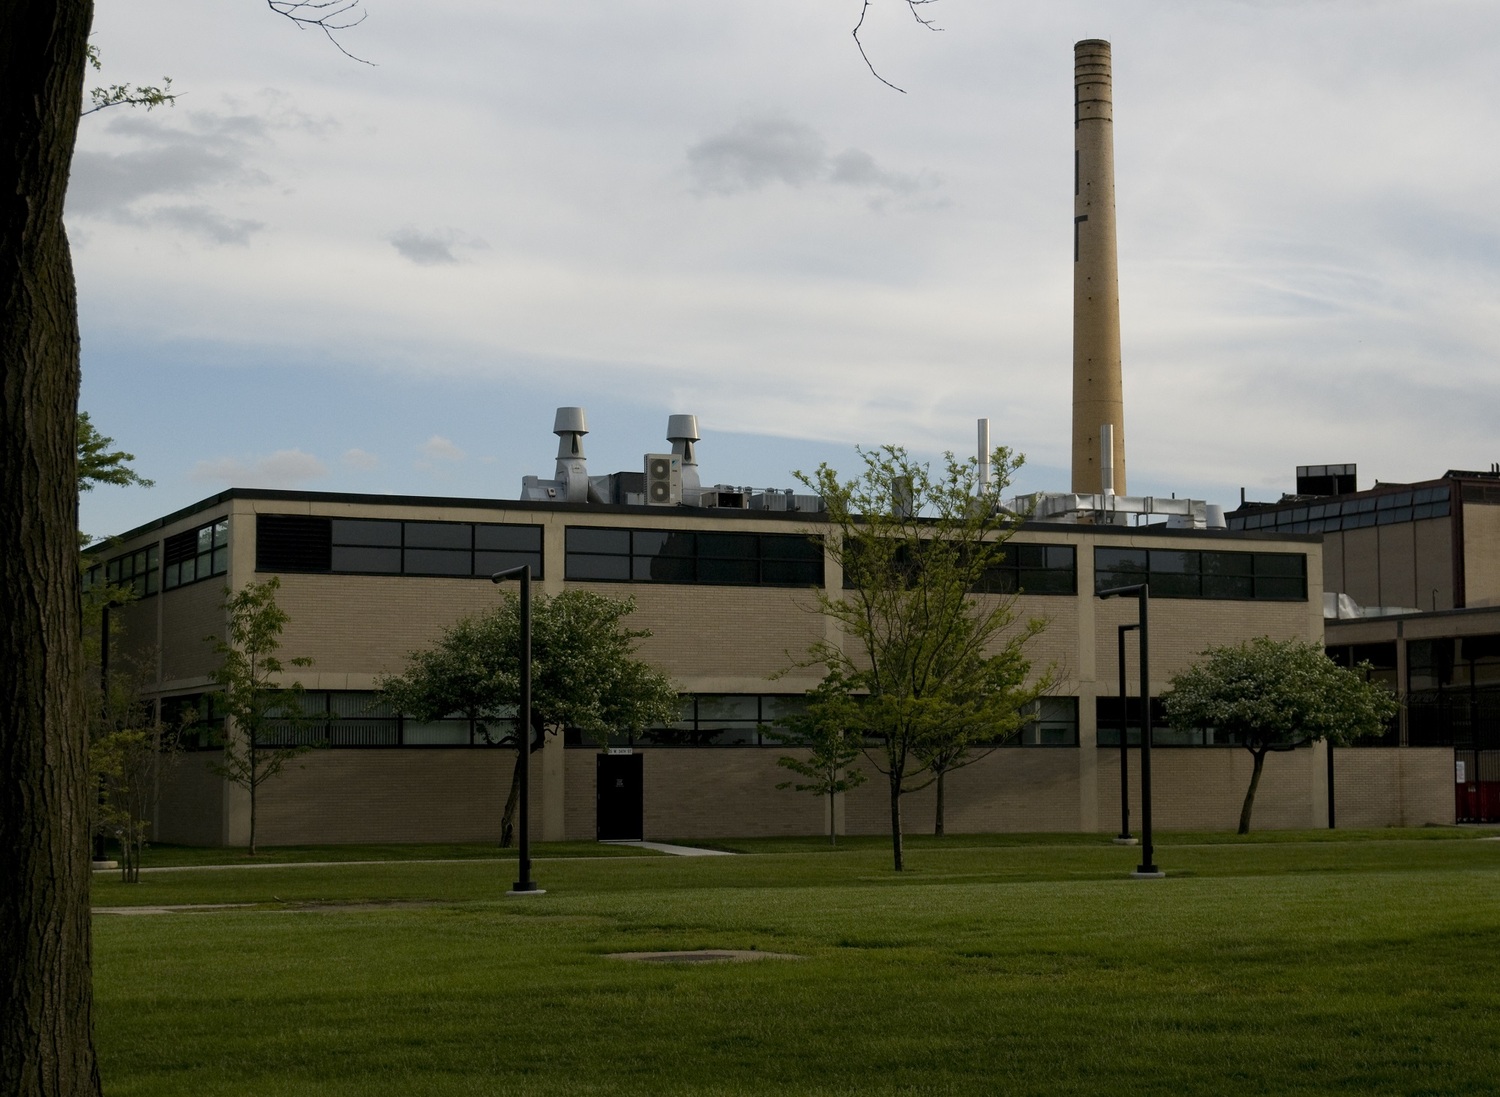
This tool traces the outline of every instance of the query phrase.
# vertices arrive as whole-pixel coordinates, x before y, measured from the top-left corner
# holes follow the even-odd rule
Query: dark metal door
[[[1455,755],[1456,821],[1475,823],[1500,822],[1500,750],[1457,749]]]
[[[598,754],[596,765],[596,838],[601,841],[637,841],[643,839],[643,754],[618,755]]]

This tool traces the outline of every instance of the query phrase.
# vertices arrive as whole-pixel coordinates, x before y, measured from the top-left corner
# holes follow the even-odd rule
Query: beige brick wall
[[[221,760],[219,752],[192,752],[175,756],[162,773],[159,798],[154,813],[149,839],[172,844],[216,846],[225,844],[224,817],[224,782],[208,768]]]
[[[1153,827],[1165,830],[1232,830],[1237,827],[1254,762],[1249,752],[1241,748],[1156,748],[1151,752]],[[1267,754],[1252,813],[1252,830],[1311,828],[1326,825],[1326,781],[1321,748],[1308,747]],[[1117,834],[1120,822],[1119,753],[1117,749],[1098,750],[1098,828]],[[1138,838],[1142,822],[1140,750],[1130,750],[1129,762],[1131,827]]]
[[[1341,828],[1401,826],[1452,825],[1455,819],[1454,751],[1450,748],[1413,748],[1356,747],[1335,750],[1334,762],[1336,823]]]
[[[261,844],[499,842],[501,820],[516,756],[510,749],[316,750],[294,759],[280,776],[262,786],[258,794],[257,835]],[[231,790],[231,843],[240,844],[248,835],[248,799],[241,789]],[[540,838],[545,810],[545,783],[534,780],[531,790],[531,819],[534,836]]]
[[[1500,506],[1465,503],[1463,514],[1466,603],[1467,607],[1500,606]]]
[[[212,635],[223,636],[225,584],[220,577],[159,594],[153,599],[160,615],[160,657],[163,688],[171,689],[189,683],[202,683],[219,663],[205,637]]]

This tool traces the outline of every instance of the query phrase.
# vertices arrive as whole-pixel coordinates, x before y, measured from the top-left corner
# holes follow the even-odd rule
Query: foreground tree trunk
[[[890,807],[894,870],[900,872],[904,869],[903,852],[903,841],[900,798],[901,794],[901,782],[899,777],[893,775],[890,784]]]
[[[1266,749],[1251,750],[1254,761],[1251,779],[1242,808],[1237,833],[1241,835],[1249,834],[1251,817],[1255,795],[1262,772]]]
[[[0,954],[6,958],[0,985],[0,1095],[97,1095],[101,1086],[93,1049],[89,908],[89,787],[81,649],[81,606],[77,557],[76,429],[79,353],[76,290],[61,216],[79,115],[92,4],[87,0],[0,0],[0,158],[5,175],[0,191],[0,358],[4,376],[0,396]]]
[[[939,837],[944,836],[944,781],[946,770],[941,768],[936,770],[936,800],[934,834]]]

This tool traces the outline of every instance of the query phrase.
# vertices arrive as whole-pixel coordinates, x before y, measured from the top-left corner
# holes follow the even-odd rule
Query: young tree
[[[288,667],[311,666],[311,659],[300,657],[283,660],[278,654],[282,634],[290,616],[275,602],[280,580],[275,576],[262,582],[248,584],[238,592],[226,591],[226,636],[205,638],[222,661],[211,677],[220,688],[214,700],[228,719],[223,734],[223,762],[213,767],[215,773],[248,792],[250,805],[248,855],[256,856],[257,792],[264,783],[277,777],[292,759],[312,748],[309,744],[298,742],[298,732],[311,725],[301,708],[302,685],[296,682],[284,684],[282,678]]]
[[[853,764],[863,753],[863,744],[859,737],[845,729],[854,715],[848,711],[855,703],[849,695],[826,681],[813,691],[814,702],[806,711],[785,717],[776,722],[788,731],[771,734],[785,745],[805,746],[809,752],[806,758],[788,755],[778,758],[778,765],[789,769],[808,780],[804,782],[787,781],[777,784],[778,789],[792,788],[828,798],[828,818],[830,845],[836,845],[835,810],[836,796],[863,784],[866,778]]]
[[[1293,639],[1280,641],[1259,637],[1235,646],[1209,646],[1199,663],[1173,677],[1163,702],[1170,724],[1177,729],[1213,728],[1236,737],[1253,756],[1253,770],[1240,815],[1238,834],[1248,834],[1254,800],[1267,752],[1291,750],[1301,743],[1325,739],[1337,746],[1383,732],[1400,704],[1386,688],[1364,678],[1365,663],[1351,669],[1336,666],[1317,643]]]
[[[1019,521],[999,510],[998,499],[1021,460],[1002,446],[992,457],[993,476],[987,490],[980,491],[976,459],[960,462],[949,453],[940,473],[910,458],[901,447],[859,452],[866,465],[859,479],[843,481],[825,463],[814,475],[797,477],[824,498],[831,532],[826,549],[843,569],[844,590],[834,595],[819,591],[819,609],[837,625],[838,637],[813,643],[803,666],[821,666],[825,681],[808,706],[814,719],[834,705],[847,730],[861,739],[873,767],[887,778],[894,868],[903,869],[901,797],[936,780],[931,763],[942,753],[981,738],[1002,739],[1015,731],[1031,703],[1050,686],[1050,671],[1034,677],[1025,645],[1045,627],[1041,619],[1017,622],[1014,591],[982,595]]]
[[[527,739],[532,753],[542,748],[547,734],[571,727],[593,737],[603,748],[616,733],[633,732],[677,718],[678,694],[668,678],[635,656],[635,640],[648,636],[648,631],[627,629],[622,623],[635,604],[582,590],[568,590],[554,597],[534,593],[532,608],[532,726]],[[484,615],[460,619],[430,649],[410,653],[404,673],[383,679],[378,686],[400,712],[427,721],[458,715],[472,720],[487,742],[519,748],[515,716],[520,699],[520,599],[508,591],[499,606]],[[519,753],[501,824],[501,846],[511,845],[519,790]]]

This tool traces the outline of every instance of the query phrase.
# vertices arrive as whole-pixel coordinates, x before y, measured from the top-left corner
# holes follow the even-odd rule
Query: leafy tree
[[[250,799],[249,856],[256,856],[257,794],[260,786],[279,775],[292,759],[312,748],[298,741],[298,732],[311,724],[301,711],[301,683],[282,684],[286,668],[311,666],[311,659],[301,657],[284,660],[278,655],[282,635],[290,616],[275,601],[281,580],[274,576],[262,582],[248,584],[237,592],[226,591],[226,636],[205,638],[222,662],[210,676],[220,688],[213,701],[228,719],[223,734],[223,762],[213,767],[214,772],[247,791]]]
[[[1301,743],[1325,739],[1337,746],[1383,732],[1400,704],[1385,687],[1365,679],[1368,663],[1345,669],[1332,662],[1318,643],[1293,639],[1279,641],[1262,636],[1234,646],[1209,646],[1199,663],[1173,677],[1163,702],[1170,724],[1177,729],[1212,728],[1235,737],[1253,755],[1253,768],[1237,830],[1241,835],[1249,832],[1254,799],[1267,752],[1292,750]]]
[[[836,845],[835,820],[835,797],[862,784],[867,778],[852,764],[863,755],[863,744],[860,738],[846,730],[854,715],[848,710],[856,704],[848,694],[837,691],[826,681],[813,691],[815,702],[807,711],[784,717],[777,722],[787,731],[770,733],[786,745],[806,746],[809,752],[806,758],[789,755],[778,758],[778,764],[807,779],[803,782],[787,781],[776,785],[778,789],[792,788],[828,798],[830,845]]]
[[[177,96],[170,92],[171,77],[164,77],[161,86],[118,84],[90,89],[88,93],[90,105],[83,109],[82,115],[86,116],[114,106],[141,106],[149,111],[160,105],[174,106]],[[87,60],[90,67],[97,71],[102,69],[102,63],[98,49],[92,43],[87,48]]]
[[[678,694],[668,678],[635,656],[635,640],[651,635],[647,631],[627,629],[622,623],[635,604],[582,590],[569,590],[557,595],[532,594],[532,725],[528,739],[531,752],[541,749],[548,734],[576,728],[605,746],[616,733],[636,731],[677,718]],[[446,631],[430,649],[410,653],[404,673],[383,679],[378,686],[400,712],[427,721],[458,715],[471,719],[488,743],[520,747],[515,725],[520,696],[520,598],[506,591],[499,606],[485,614],[462,619]],[[519,754],[503,814],[501,846],[511,845],[519,790]]]
[[[91,421],[89,413],[79,411],[76,424],[77,482],[79,492],[92,490],[96,484],[151,487],[154,482],[139,475],[129,464],[135,460],[135,455],[121,450],[111,450],[115,440],[100,433]]]
[[[997,498],[1022,460],[1003,447],[992,456],[994,475],[987,490],[979,489],[976,460],[958,461],[950,453],[939,473],[894,445],[859,452],[866,466],[858,479],[844,481],[827,465],[798,479],[824,498],[831,530],[826,549],[843,568],[844,591],[818,594],[819,608],[837,626],[838,637],[814,642],[801,665],[822,667],[825,679],[808,704],[812,719],[834,718],[861,740],[871,765],[887,778],[894,868],[903,869],[901,797],[938,779],[934,761],[961,756],[964,748],[980,739],[1002,739],[1017,730],[1031,704],[1050,684],[1050,671],[1034,677],[1025,644],[1045,627],[1042,620],[1017,621],[1014,593],[982,594],[1018,521],[1000,511]]]

